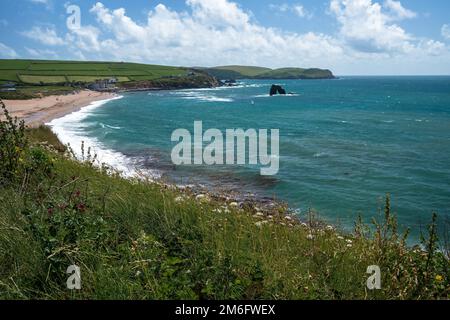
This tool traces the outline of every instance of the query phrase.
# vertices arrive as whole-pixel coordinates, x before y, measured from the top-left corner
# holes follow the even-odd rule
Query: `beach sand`
[[[117,94],[111,93],[105,93],[86,90],[81,91],[76,91],[72,94],[64,95],[50,96],[41,98],[26,100],[3,100],[11,116],[14,117],[25,120],[27,126],[32,127],[37,127],[49,122],[54,119],[59,118],[78,110],[85,106],[89,105],[91,102],[113,98]]]

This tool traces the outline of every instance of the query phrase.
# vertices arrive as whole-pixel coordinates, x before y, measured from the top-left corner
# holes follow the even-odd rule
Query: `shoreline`
[[[85,90],[74,94],[51,96],[42,99],[20,100],[3,100],[9,111],[13,104],[11,116],[24,119],[28,128],[36,128],[42,125],[48,126],[62,144],[67,145],[69,144],[78,160],[81,158],[80,144],[83,143],[85,149],[91,148],[92,152],[97,156],[96,165],[101,166],[102,162],[110,167],[113,172],[118,172],[123,179],[136,179],[155,183],[166,189],[176,190],[201,202],[210,201],[224,203],[222,210],[226,212],[230,209],[249,209],[261,219],[273,219],[277,216],[282,219],[285,215],[292,225],[306,222],[298,216],[295,209],[288,207],[287,203],[274,198],[252,192],[239,192],[230,188],[216,188],[199,183],[193,183],[181,184],[168,180],[163,173],[157,174],[151,169],[139,168],[122,153],[105,147],[95,139],[79,135],[72,130],[74,125],[92,110],[100,107],[112,100],[123,98],[120,94],[97,92]],[[30,110],[24,110],[27,106]],[[279,212],[276,216],[273,212]],[[322,226],[327,224],[322,222]]]
[[[114,93],[90,91],[91,90],[83,90],[81,91],[75,91],[71,94],[63,95],[54,95],[40,98],[25,100],[2,100],[10,113],[11,116],[25,121],[26,127],[35,128],[72,113],[78,111],[94,102],[113,98],[118,95]]]

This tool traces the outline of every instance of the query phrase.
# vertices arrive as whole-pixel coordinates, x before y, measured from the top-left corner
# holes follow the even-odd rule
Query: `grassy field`
[[[29,131],[10,119],[0,123],[0,253],[0,299],[449,299],[449,260],[439,246],[434,219],[424,237],[422,247],[409,248],[405,244],[405,236],[398,234],[396,220],[390,211],[389,197],[379,220],[371,230],[358,221],[353,234],[345,234],[330,226],[321,227],[311,215],[305,217],[305,224],[286,217],[285,207],[276,207],[269,214],[260,214],[255,206],[239,207],[225,200],[216,200],[208,196],[200,198],[180,189],[148,181],[124,179],[107,168],[93,166],[94,156],[85,150],[83,159],[75,161],[48,128],[43,127]],[[81,268],[82,289],[72,292],[66,288],[67,268],[75,264]],[[367,290],[367,268],[370,264],[381,267],[381,290]]]
[[[210,74],[220,79],[296,79],[330,79],[334,77],[331,71],[321,69],[283,68],[273,70],[268,68],[245,66],[220,66],[222,67],[217,67],[205,69]]]
[[[202,71],[179,67],[116,62],[87,62],[65,61],[23,60],[0,60],[0,85],[4,85],[12,82],[16,84],[16,90],[11,92],[0,91],[0,99],[24,99],[37,98],[43,95],[60,94],[86,88],[90,84],[100,80],[115,78],[117,82],[114,87],[129,90],[151,88],[186,88],[211,87],[219,84],[217,80]]]
[[[167,77],[181,77],[186,76],[189,71],[187,68],[154,65],[138,64],[134,63],[94,62],[58,61],[26,60],[0,60],[0,82],[4,83],[10,81],[27,84],[36,84],[49,85],[68,82],[94,82],[97,80],[114,77],[120,82],[127,82],[135,79],[144,80],[152,80]]]

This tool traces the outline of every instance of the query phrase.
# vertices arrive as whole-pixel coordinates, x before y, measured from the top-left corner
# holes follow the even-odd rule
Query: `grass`
[[[312,217],[304,224],[286,217],[284,207],[275,207],[269,215],[261,215],[254,206],[237,207],[228,201],[205,197],[201,200],[188,192],[164,184],[141,180],[124,179],[106,167],[94,167],[94,157],[86,149],[81,160],[75,161],[47,127],[27,131],[9,117],[0,126],[0,231],[0,299],[449,299],[448,258],[438,249],[434,220],[423,240],[423,247],[407,248],[404,237],[396,233],[396,220],[390,211],[390,202],[386,201],[383,221],[375,223],[373,230],[357,222],[354,234],[343,234],[331,227],[321,227]],[[70,291],[66,289],[67,267],[74,264],[81,268],[82,290]],[[367,268],[370,264],[381,267],[382,289],[371,291],[366,288]]]
[[[7,81],[30,84],[41,84],[45,85],[59,83],[63,83],[69,81],[85,82],[87,83],[110,77],[117,77],[119,82],[125,82],[130,81],[129,77],[137,76],[141,80],[152,80],[167,77],[183,77],[188,73],[188,69],[179,67],[138,64],[133,63],[95,62],[59,61],[31,60],[0,60],[0,80]]]

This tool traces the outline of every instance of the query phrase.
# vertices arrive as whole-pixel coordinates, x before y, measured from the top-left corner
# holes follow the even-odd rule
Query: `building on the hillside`
[[[118,82],[117,78],[109,78],[107,79],[97,80],[93,83],[89,84],[88,87],[90,90],[99,91],[108,91],[113,90],[117,87],[114,85]]]

